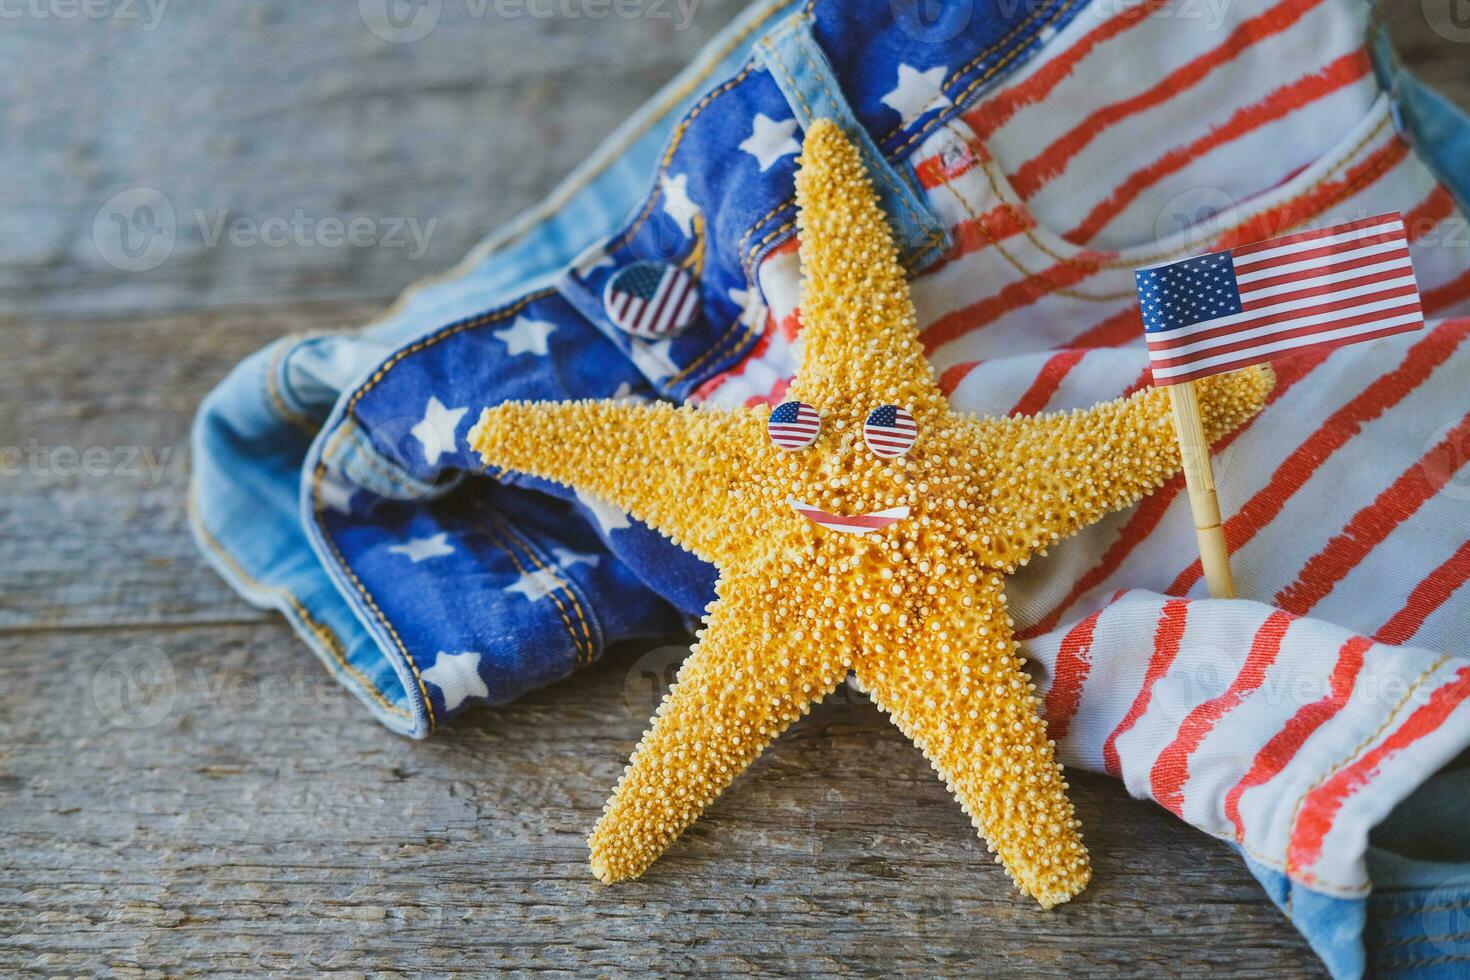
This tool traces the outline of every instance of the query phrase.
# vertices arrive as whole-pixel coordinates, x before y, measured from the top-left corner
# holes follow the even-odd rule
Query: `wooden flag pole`
[[[1217,598],[1232,598],[1236,596],[1210,459],[1210,451],[1193,382],[1168,385],[1193,519],[1195,524],[1204,575],[1211,596]]]

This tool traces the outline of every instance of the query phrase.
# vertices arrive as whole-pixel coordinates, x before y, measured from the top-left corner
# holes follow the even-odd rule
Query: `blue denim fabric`
[[[287,338],[244,361],[203,403],[193,434],[192,520],[203,551],[247,600],[282,611],[332,672],[393,730],[421,738],[468,703],[504,701],[575,671],[616,641],[682,631],[712,598],[713,570],[636,522],[541,480],[484,471],[462,441],[480,408],[501,400],[603,397],[685,398],[749,351],[759,337],[744,321],[742,299],[763,256],[794,234],[793,155],[762,169],[736,150],[756,112],[776,121],[833,115],[862,140],[912,267],[923,267],[943,246],[944,230],[913,185],[907,158],[923,134],[970,106],[1086,5],[1082,0],[947,4],[929,21],[923,3],[788,2],[756,5],[539,210],[483,244],[453,274],[411,292],[382,320],[353,335]],[[1433,778],[1381,828],[1370,864],[1378,890],[1358,900],[1320,894],[1246,860],[1264,887],[1339,978],[1374,971],[1412,977],[1466,976],[1470,945],[1470,867],[1465,850],[1464,773],[1453,768]],[[670,342],[638,341],[611,323],[601,300],[611,274],[635,260],[697,264],[703,300],[695,324]],[[1379,43],[1380,71],[1418,148],[1465,203],[1470,186],[1470,123],[1395,67]],[[948,103],[905,122],[883,101],[898,64],[946,67]],[[471,650],[478,660],[469,697],[446,698],[442,666]],[[453,444],[433,447],[417,434],[436,403],[455,420]],[[442,534],[453,551],[410,563],[393,547]],[[537,335],[554,356],[534,356]],[[530,601],[537,581],[549,601]]]

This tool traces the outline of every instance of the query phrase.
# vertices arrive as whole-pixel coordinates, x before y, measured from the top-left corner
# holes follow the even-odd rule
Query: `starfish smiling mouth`
[[[904,505],[864,515],[848,516],[832,514],[793,499],[788,499],[788,503],[799,513],[818,525],[830,530],[847,533],[862,534],[888,527],[909,516],[910,506]]]

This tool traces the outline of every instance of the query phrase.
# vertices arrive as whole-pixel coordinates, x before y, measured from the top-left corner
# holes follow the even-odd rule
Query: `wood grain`
[[[380,41],[340,7],[273,0],[244,7],[170,7],[153,32],[118,24],[7,21],[0,48],[12,85],[0,154],[0,309],[0,453],[0,559],[0,973],[117,974],[509,971],[584,975],[707,974],[1317,976],[1321,967],[1228,848],[1097,777],[1073,776],[1097,876],[1082,899],[1046,915],[1017,897],[919,754],[866,703],[845,694],[799,723],[640,882],[606,889],[588,873],[583,840],[650,712],[679,647],[616,650],[584,674],[505,708],[473,712],[425,744],[390,736],[326,676],[281,621],[238,600],[197,558],[185,525],[186,433],[199,397],[241,357],[283,333],[351,327],[412,279],[447,266],[483,233],[540,196],[739,7],[705,0],[688,32],[637,22],[445,22],[426,40],[400,46]],[[314,215],[439,217],[431,247],[418,262],[388,249],[209,249],[194,241],[154,272],[130,275],[105,264],[90,245],[92,218],[110,193],[147,182],[188,208],[227,208],[260,218],[302,206]],[[1470,105],[1464,45],[1445,41],[1406,3],[1391,14],[1410,60],[1462,104]]]

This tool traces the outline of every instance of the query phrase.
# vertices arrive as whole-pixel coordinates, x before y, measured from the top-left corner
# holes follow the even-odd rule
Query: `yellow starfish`
[[[589,840],[593,872],[606,882],[638,877],[773,739],[853,671],[877,705],[921,748],[1020,888],[1048,908],[1083,889],[1091,874],[1062,773],[1012,634],[1001,577],[1063,537],[1155,488],[1181,465],[1164,391],[1152,390],[1082,412],[1023,418],[985,419],[953,412],[936,384],[917,335],[916,317],[891,236],[856,150],[833,122],[819,121],[807,133],[797,184],[803,274],[801,368],[788,393],[820,417],[820,433],[808,448],[790,451],[772,442],[800,443],[800,422],[768,432],[768,406],[732,411],[601,401],[503,404],[484,413],[469,438],[486,463],[550,478],[611,501],[720,569],[717,591],[698,641],[634,754]],[[1269,371],[1258,369],[1200,383],[1206,426],[1214,439],[1254,414],[1273,382]],[[908,452],[876,433],[865,447],[865,418],[880,405],[907,410],[917,429]]]

